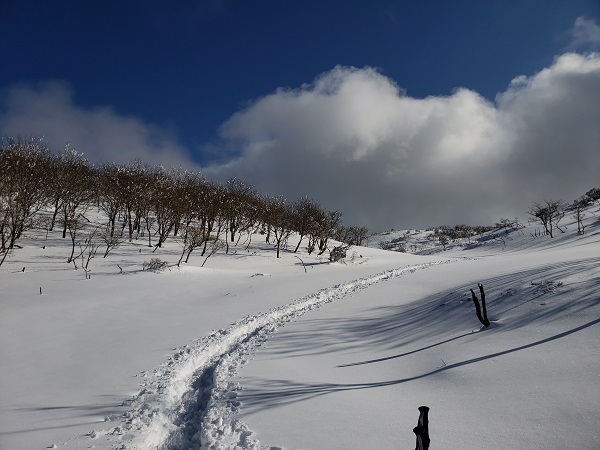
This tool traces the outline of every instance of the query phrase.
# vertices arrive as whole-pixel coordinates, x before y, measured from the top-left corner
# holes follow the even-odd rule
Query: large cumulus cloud
[[[572,200],[600,182],[600,54],[565,53],[538,73],[517,77],[492,102],[464,87],[442,97],[411,98],[392,80],[373,68],[336,67],[297,89],[280,89],[254,102],[230,118],[221,128],[222,147],[239,152],[237,157],[203,168],[206,176],[223,181],[235,175],[254,184],[261,193],[280,193],[291,199],[308,194],[328,208],[342,210],[345,224],[365,225],[374,230],[462,223],[490,224],[504,217],[524,217],[532,201],[562,198]],[[68,142],[92,161],[125,163],[137,157],[147,163],[194,168],[190,153],[168,129],[144,122],[141,118],[122,116],[109,107],[87,109],[76,104],[69,86],[61,83],[10,87],[0,93],[0,135],[43,135],[53,148],[60,149]]]
[[[205,172],[221,180],[235,175],[251,182],[262,192],[281,193],[291,198],[306,194],[319,200],[326,207],[343,211],[345,223],[364,224],[373,229],[464,223],[492,223],[502,217],[523,217],[530,203],[547,198],[573,199],[599,183],[600,163],[600,55],[568,53],[556,58],[552,65],[531,76],[518,76],[492,103],[469,89],[459,89],[447,96],[418,99],[406,95],[395,82],[372,68],[337,67],[298,89],[281,89],[255,102],[229,119],[222,127],[222,139],[241,149],[241,155],[227,163],[205,168]]]

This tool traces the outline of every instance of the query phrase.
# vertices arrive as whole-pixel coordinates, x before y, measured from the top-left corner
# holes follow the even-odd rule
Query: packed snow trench
[[[167,364],[154,373],[138,396],[132,400],[132,410],[127,413],[127,424],[108,431],[113,434],[126,434],[134,430],[137,435],[131,438],[129,446],[133,448],[199,449],[206,448],[261,448],[249,439],[251,433],[243,423],[233,417],[240,403],[236,399],[239,386],[226,380],[227,375],[233,375],[249,353],[264,342],[277,328],[311,310],[381,281],[397,277],[449,261],[427,263],[388,271],[366,278],[356,280],[326,289],[265,313],[243,318],[226,329],[218,331],[178,350]]]
[[[527,229],[517,230],[501,242],[486,241],[484,245],[454,248],[428,257],[357,247],[342,264],[304,255],[302,263],[289,251],[276,260],[270,248],[258,244],[252,249],[214,257],[204,268],[192,264],[154,274],[139,269],[152,252],[142,246],[115,255],[116,261],[102,260],[85,278],[81,270],[59,268],[65,244],[58,240],[30,239],[1,270],[0,449],[73,448],[122,449],[374,449],[413,448],[419,405],[430,406],[431,449],[600,448],[600,344],[600,221],[590,213],[585,235],[565,234],[553,239],[531,238]],[[480,281],[485,287],[491,326],[484,328],[476,318],[470,292]],[[162,258],[176,260],[178,248],[165,249]]]
[[[61,265],[69,250],[58,236],[31,236],[1,270],[0,294],[4,314],[0,315],[0,448],[198,448],[210,445],[226,449],[229,442],[243,442],[250,433],[233,415],[237,388],[219,375],[232,373],[246,361],[246,356],[274,330],[310,310],[383,280],[450,261],[446,258],[406,256],[359,246],[344,263],[330,264],[327,257],[302,255],[302,263],[290,251],[276,259],[271,245],[255,244],[248,250],[232,249],[230,255],[215,255],[206,267],[172,265],[162,273],[143,272],[141,263],[156,254],[142,244],[116,253],[113,260],[102,260],[88,273]],[[161,256],[177,260],[177,245],[164,249]],[[226,409],[214,407],[220,397],[233,398]],[[400,269],[385,269],[396,264]],[[354,281],[343,281],[358,276]]]

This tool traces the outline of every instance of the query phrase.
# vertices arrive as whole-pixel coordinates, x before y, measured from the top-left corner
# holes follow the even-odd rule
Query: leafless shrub
[[[385,250],[392,250],[395,248],[395,244],[392,241],[388,240],[384,240],[386,241],[380,241],[378,245],[379,245],[379,248]]]
[[[340,244],[342,245],[336,246],[330,251],[330,256],[329,258],[330,262],[337,262],[342,260],[346,258],[347,254],[347,250],[350,248],[350,245]]]
[[[159,258],[151,258],[149,262],[145,261],[143,264],[143,269],[146,270],[150,271],[159,272],[166,268],[168,264],[168,262],[164,261]]]

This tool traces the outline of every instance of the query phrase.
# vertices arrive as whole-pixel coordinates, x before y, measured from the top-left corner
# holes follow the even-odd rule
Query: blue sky
[[[264,123],[233,129],[256,115],[266,99],[291,96],[301,103],[314,98],[319,80],[329,79],[336,93],[349,77],[363,75],[363,81],[390,84],[389,96],[423,101],[427,98],[454,99],[458,89],[465,88],[490,104],[494,114],[500,112],[496,96],[506,93],[516,76],[531,77],[553,66],[562,53],[584,54],[600,50],[600,4],[597,0],[415,1],[355,1],[251,2],[220,0],[164,2],[15,1],[1,0],[0,9],[0,131],[4,134],[44,135],[58,150],[69,141],[93,161],[139,157],[146,160],[201,167],[216,177],[239,175],[228,170],[236,157],[256,155],[266,132],[270,141],[287,142],[282,133],[290,124],[253,135]],[[295,197],[306,192],[316,198],[327,197],[321,185],[306,189],[301,179],[271,179],[267,173],[245,169],[240,174],[264,189]],[[103,151],[92,144],[107,134],[146,150]],[[337,159],[342,171],[378,170],[367,165],[355,167],[359,158],[350,151]],[[282,148],[259,165],[287,164],[287,150]],[[401,217],[380,212],[375,227],[393,226]],[[383,155],[397,157],[382,151],[368,153],[379,155],[382,171],[387,163]],[[305,127],[289,134],[307,136],[314,131]],[[393,144],[378,133],[378,148]],[[442,220],[442,216],[423,213],[423,220]],[[332,205],[343,196],[342,191],[326,201]],[[379,113],[378,104],[372,104],[370,118]],[[352,219],[369,221],[359,214],[350,213]],[[416,152],[412,143],[403,152]],[[352,203],[344,200],[345,209],[353,209]],[[506,215],[517,208],[506,207]],[[493,210],[489,217],[505,210]],[[371,196],[380,195],[374,187]],[[331,96],[327,89],[320,94]]]
[[[569,31],[578,16],[597,17],[600,13],[600,3],[592,0],[456,1],[306,1],[299,2],[193,1],[172,2],[86,1],[25,1],[2,1],[0,48],[3,68],[0,74],[0,86],[6,87],[16,83],[36,83],[49,80],[65,80],[73,89],[75,103],[85,107],[110,105],[120,114],[138,116],[149,122],[171,127],[186,146],[196,150],[217,134],[218,127],[246,103],[282,87],[297,87],[338,65],[375,67],[392,79],[411,96],[448,95],[457,87],[468,87],[493,100],[497,92],[503,91],[515,75],[532,73],[551,63],[554,56],[567,47],[570,41]]]

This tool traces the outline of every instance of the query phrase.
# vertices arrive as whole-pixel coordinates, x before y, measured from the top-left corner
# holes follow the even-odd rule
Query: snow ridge
[[[241,449],[274,449],[278,447],[266,447],[250,437],[252,433],[245,424],[233,417],[238,411],[237,391],[241,388],[236,384],[228,381],[246,361],[247,356],[265,342],[268,336],[286,323],[298,318],[309,311],[382,281],[398,277],[437,265],[453,262],[452,260],[443,260],[389,270],[375,275],[326,288],[290,303],[253,316],[247,316],[224,329],[219,330],[180,348],[150,374],[146,372],[138,375],[146,379],[141,385],[143,389],[125,404],[132,407],[124,416],[124,423],[107,432],[121,441],[121,449]]]

